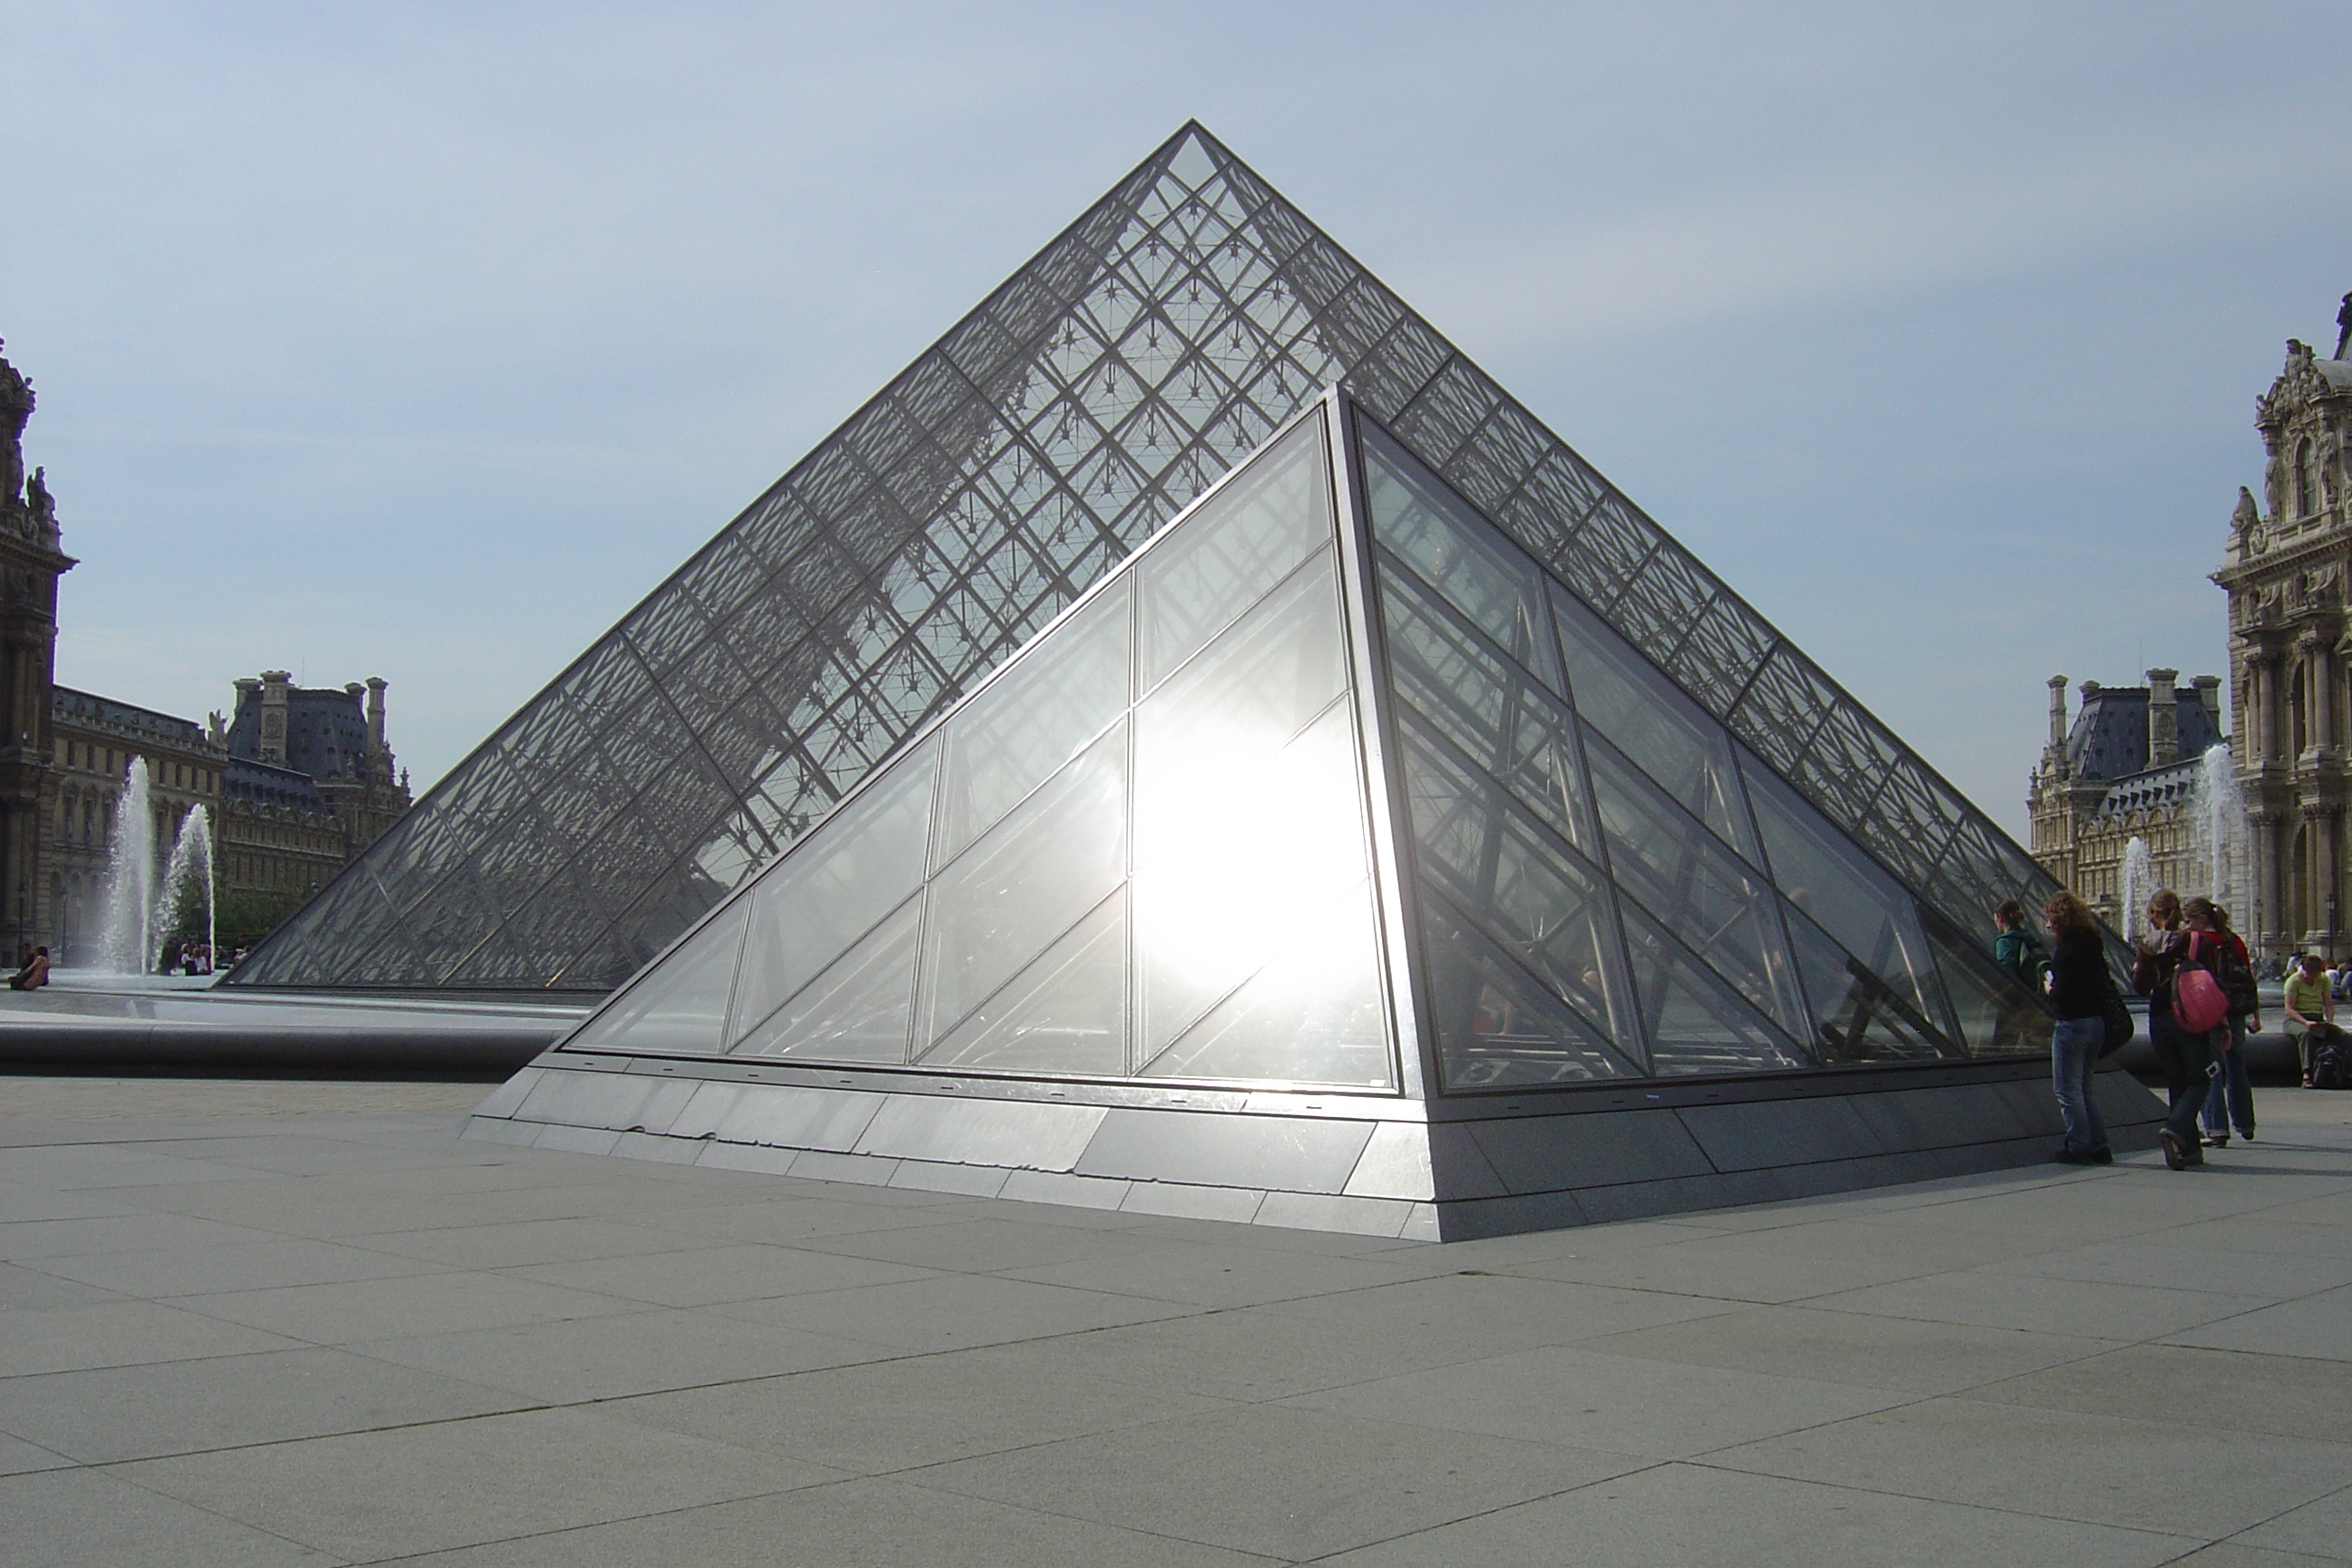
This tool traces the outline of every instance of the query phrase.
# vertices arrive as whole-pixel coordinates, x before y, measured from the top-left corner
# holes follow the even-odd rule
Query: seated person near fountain
[[[2302,957],[2296,973],[2289,977],[2284,989],[2284,1006],[2301,1064],[2304,1088],[2312,1087],[2311,1060],[2313,1047],[2333,1025],[2336,1000],[2318,955],[2307,954]]]
[[[50,963],[47,948],[44,945],[37,950],[20,943],[20,969],[9,977],[10,989],[26,991],[42,987],[47,984]]]

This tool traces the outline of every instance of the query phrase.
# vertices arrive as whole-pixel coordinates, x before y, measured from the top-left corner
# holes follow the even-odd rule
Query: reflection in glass
[[[1421,918],[1444,1083],[1453,1092],[1577,1082],[1643,1074],[1601,1030],[1475,933],[1475,926],[1441,898],[1424,890]]]
[[[1851,954],[1796,908],[1782,904],[1783,924],[1815,1023],[1814,1055],[1824,1064],[1931,1059],[1954,1054],[1919,1016],[1907,982],[1894,983]]]
[[[925,936],[924,1044],[938,1038],[1048,946],[1124,879],[1126,856],[1126,725],[1120,723],[931,881]]]
[[[1423,582],[1432,586],[1516,661],[1557,689],[1559,679],[1546,625],[1540,569],[1379,427],[1360,419],[1370,521],[1375,540],[1402,558]]]
[[[1580,718],[1605,735],[1678,803],[1752,862],[1758,857],[1727,737],[1717,723],[1566,590],[1554,584],[1551,597],[1575,706]]]
[[[921,883],[938,747],[927,742],[902,759],[814,837],[754,884],[741,901],[751,909],[751,931],[731,1013],[730,1038],[741,1037],[839,955]]]
[[[883,1065],[903,1063],[906,1058],[922,900],[918,895],[884,921],[877,929],[794,994],[734,1047],[730,1054]]]
[[[1123,892],[1112,895],[919,1058],[924,1066],[1055,1075],[1123,1076],[1127,1070],[1126,926]]]
[[[1127,706],[1128,581],[1115,580],[1053,637],[1036,647],[983,691],[947,731],[935,866],[944,865],[1076,753]]]
[[[1757,1006],[1799,1037],[1811,1032],[1770,919],[1771,893],[1763,883],[1603,742],[1588,736],[1586,753],[1616,882]]]
[[[1139,662],[1138,690],[1147,690],[1288,573],[1305,555],[1332,536],[1325,424],[1319,414],[1304,421],[1187,520],[1183,530],[1155,545],[1137,566]]]
[[[1636,909],[1624,910],[1623,926],[1636,989],[1651,1044],[1652,1071],[1659,1076],[1757,1072],[1811,1066],[1789,1038],[1696,962],[1675,941]]]
[[[2052,1034],[2051,1016],[2042,1005],[1990,956],[1989,943],[1971,942],[1932,911],[1921,907],[1921,923],[1936,958],[1938,973],[1953,1003],[1964,1051],[1969,1056],[2048,1053]]]
[[[569,1043],[572,1048],[586,1050],[711,1053],[719,1050],[721,1029],[746,922],[744,907],[739,900],[710,920],[660,967],[646,973],[635,985],[590,1021]]]
[[[1742,755],[1741,765],[1773,878],[1790,902],[1809,915],[1873,972],[1898,988],[1907,1006],[1945,1031],[1950,1028],[1912,900],[1894,881],[1752,756]]]

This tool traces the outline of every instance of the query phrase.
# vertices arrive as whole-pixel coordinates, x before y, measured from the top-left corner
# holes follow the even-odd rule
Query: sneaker
[[[2189,1146],[2171,1129],[2166,1128],[2159,1131],[2159,1141],[2167,1165],[2170,1170],[2179,1171],[2184,1169],[2189,1163],[2187,1151]]]
[[[2115,1162],[2115,1155],[2111,1146],[2102,1145],[2090,1152],[2091,1163],[2099,1165],[2112,1165]]]
[[[2250,1129],[2240,1129],[2237,1133],[2238,1138],[2244,1142],[2252,1142],[2256,1138],[2253,1131]]]
[[[2217,1149],[2227,1148],[2231,1137],[2226,1133],[2208,1133],[2201,1140],[2203,1146]]]
[[[2055,1162],[2076,1165],[2089,1165],[2097,1163],[2096,1152],[2093,1151],[2076,1151],[2062,1147],[2054,1156]]]

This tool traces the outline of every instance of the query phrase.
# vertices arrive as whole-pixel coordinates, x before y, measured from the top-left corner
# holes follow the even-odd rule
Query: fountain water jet
[[[155,828],[152,811],[150,773],[144,757],[133,757],[117,796],[108,850],[108,873],[99,968],[107,973],[124,975],[143,974],[152,962],[155,869]]]
[[[2231,911],[2233,923],[2254,930],[2250,918],[2255,911],[2238,908],[2239,900],[2250,891],[2245,874],[2249,861],[2246,813],[2231,752],[2226,743],[2217,743],[2206,751],[2200,762],[2190,800],[2190,831],[2195,865],[2209,878],[2209,897]]]
[[[2150,850],[2145,839],[2136,836],[2126,841],[2120,867],[2118,927],[2127,942],[2136,941],[2143,932],[2145,903],[2157,887]]]
[[[199,803],[190,809],[181,826],[164,870],[163,889],[157,900],[150,941],[180,934],[192,913],[188,906],[193,896],[200,892],[203,901],[205,952],[208,960],[214,950],[215,921],[213,858],[207,807]],[[152,963],[157,955],[151,948],[146,962]]]

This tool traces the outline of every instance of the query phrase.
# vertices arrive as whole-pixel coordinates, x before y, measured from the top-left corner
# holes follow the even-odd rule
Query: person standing
[[[2199,1122],[2207,1089],[2211,1051],[2208,1036],[2183,1029],[2174,1015],[2174,991],[2178,974],[2189,959],[2193,937],[2184,925],[2181,901],[2171,889],[2160,889],[2151,896],[2146,912],[2150,931],[2137,943],[2133,979],[2134,989],[2148,998],[2148,1028],[2152,1046],[2166,1075],[2169,1112],[2158,1134],[2168,1166],[2175,1171],[2203,1164]]]
[[[2298,969],[2286,979],[2284,993],[2284,1007],[2301,1065],[2303,1088],[2312,1088],[2311,1058],[2316,1043],[2333,1025],[2336,996],[2317,954],[2304,955]]]
[[[2076,895],[2063,889],[2046,900],[2042,913],[2053,942],[2048,982],[2048,1000],[2054,1017],[2052,1049],[2053,1088],[2064,1124],[2064,1141],[2055,1159],[2072,1164],[2110,1164],[2114,1159],[2093,1086],[2105,1030],[2105,1014],[2111,985],[2103,941],[2095,917]]]
[[[2255,1136],[2254,1100],[2246,1062],[2246,1048],[2250,1036],[2261,1029],[2258,994],[2252,985],[2250,954],[2242,938],[2231,929],[2227,910],[2204,899],[2190,899],[2185,906],[2185,918],[2194,926],[2201,921],[2227,952],[2216,964],[2217,975],[2225,976],[2224,990],[2231,994],[2231,1010],[2224,1021],[2230,1047],[2218,1057],[2222,1071],[2211,1079],[2203,1110],[2204,1142],[2208,1147],[2226,1148],[2232,1127],[2242,1141],[2252,1142]]]
[[[2050,969],[2050,953],[2027,927],[2025,910],[2017,900],[2002,901],[1992,912],[1996,930],[1993,955],[1997,963],[2016,979],[2024,996],[2006,999],[1997,1018],[1991,1044],[1994,1052],[2038,1050],[2042,1034],[2049,1026],[2044,1000]]]

